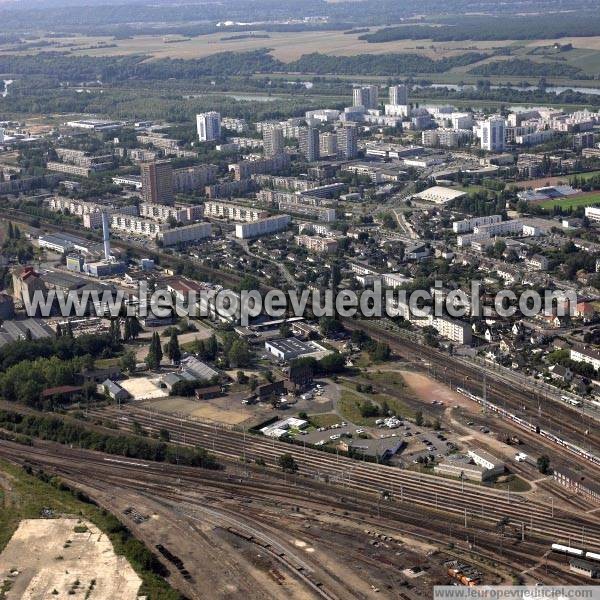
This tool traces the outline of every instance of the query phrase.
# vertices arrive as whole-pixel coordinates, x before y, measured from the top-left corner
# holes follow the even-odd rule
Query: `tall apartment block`
[[[144,202],[170,205],[174,203],[173,180],[173,171],[170,162],[166,161],[156,161],[141,164],[142,197]]]
[[[200,141],[211,141],[218,140],[221,136],[221,118],[220,113],[213,111],[203,113],[196,115],[197,125],[197,132]]]
[[[284,140],[282,127],[277,126],[273,126],[264,129],[263,134],[264,154],[269,157],[277,155],[284,151]]]
[[[339,157],[347,159],[354,159],[358,154],[358,139],[356,126],[352,125],[344,125],[337,130],[337,153]]]
[[[310,127],[302,127],[299,131],[299,145],[301,153],[303,154],[308,162],[313,162],[318,160],[320,155],[319,152],[319,133],[317,129]]]
[[[408,105],[408,90],[406,85],[402,84],[398,85],[389,87],[389,103],[396,106],[401,105]]]
[[[374,85],[367,85],[353,88],[353,106],[362,106],[366,109],[376,109],[379,103],[378,94],[378,86]]]

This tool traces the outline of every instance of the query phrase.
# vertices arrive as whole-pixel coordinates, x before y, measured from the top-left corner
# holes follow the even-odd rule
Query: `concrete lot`
[[[158,379],[154,377],[136,377],[124,380],[118,383],[128,391],[134,400],[141,400],[161,398],[168,396],[169,392],[165,389],[159,387]]]
[[[12,587],[4,597],[8,600],[41,600],[49,598],[86,598],[90,600],[136,600],[141,580],[124,557],[116,556],[109,538],[92,524],[73,518],[54,519],[29,519],[23,521],[0,556],[0,576],[3,582],[12,581]],[[16,568],[16,575],[10,572]],[[76,532],[75,527],[83,531]]]

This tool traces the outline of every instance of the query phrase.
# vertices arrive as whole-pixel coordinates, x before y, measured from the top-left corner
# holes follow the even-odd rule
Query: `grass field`
[[[564,209],[571,208],[576,208],[582,206],[588,206],[600,203],[600,193],[591,193],[589,194],[584,194],[562,199],[553,199],[542,202],[537,205],[546,210],[552,210],[556,205]]]
[[[398,398],[387,393],[363,394],[357,392],[346,386],[341,386],[341,396],[337,404],[339,414],[347,421],[357,425],[373,426],[378,417],[363,417],[360,410],[361,405],[368,400],[379,406],[386,402],[391,412],[398,416],[414,418],[414,411]]]
[[[332,425],[340,422],[340,416],[334,413],[323,413],[325,414],[310,415],[309,418],[311,425],[318,428],[321,427],[329,427]]]

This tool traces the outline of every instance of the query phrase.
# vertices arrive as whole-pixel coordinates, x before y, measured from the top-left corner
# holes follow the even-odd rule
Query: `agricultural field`
[[[126,39],[115,39],[111,37],[70,37],[60,38],[59,47],[54,46],[55,40],[47,39],[53,45],[46,48],[61,51],[68,51],[76,55],[101,56],[111,56],[137,54],[148,54],[156,58],[171,58],[192,59],[226,51],[243,52],[267,47],[271,49],[274,57],[283,61],[297,60],[301,55],[316,52],[332,55],[349,56],[360,54],[382,54],[396,52],[406,52],[418,54],[434,59],[452,56],[475,50],[489,50],[511,44],[511,41],[443,42],[433,42],[425,40],[403,40],[381,43],[371,43],[359,39],[360,34],[346,34],[340,31],[260,32],[268,37],[244,37],[240,39],[226,39],[236,37],[232,32],[223,32],[190,38],[175,35],[167,36],[136,36]],[[13,45],[0,46],[0,54],[37,54],[38,48],[16,52]]]
[[[188,38],[178,35],[141,35],[124,38],[76,36],[44,39],[47,45],[37,48],[20,47],[14,44],[0,45],[0,54],[12,54],[33,55],[40,51],[66,52],[74,56],[98,56],[147,55],[155,59],[189,59],[200,58],[223,52],[244,52],[268,48],[273,57],[284,62],[290,62],[315,52],[331,56],[377,55],[395,53],[419,55],[434,60],[446,59],[474,52],[482,52],[494,55],[475,63],[453,67],[444,73],[436,73],[436,81],[446,83],[473,83],[483,76],[469,72],[475,68],[504,61],[527,60],[539,65],[580,68],[583,75],[596,76],[600,73],[600,36],[580,38],[563,38],[560,43],[573,45],[571,50],[560,52],[553,50],[552,45],[556,40],[466,40],[461,41],[401,40],[371,43],[360,38],[363,34],[338,31],[269,32],[257,31],[239,35],[225,31]],[[528,73],[498,74],[486,76],[494,83],[536,83],[538,78]],[[593,80],[580,80],[576,74],[546,77],[547,81],[558,80],[562,83],[594,86]],[[510,55],[503,56],[501,50],[511,48]]]

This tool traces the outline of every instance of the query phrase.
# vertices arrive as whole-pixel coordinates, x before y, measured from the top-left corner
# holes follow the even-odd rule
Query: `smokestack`
[[[108,216],[107,212],[103,212],[102,215],[103,238],[105,261],[111,261],[110,242],[110,232]]]

